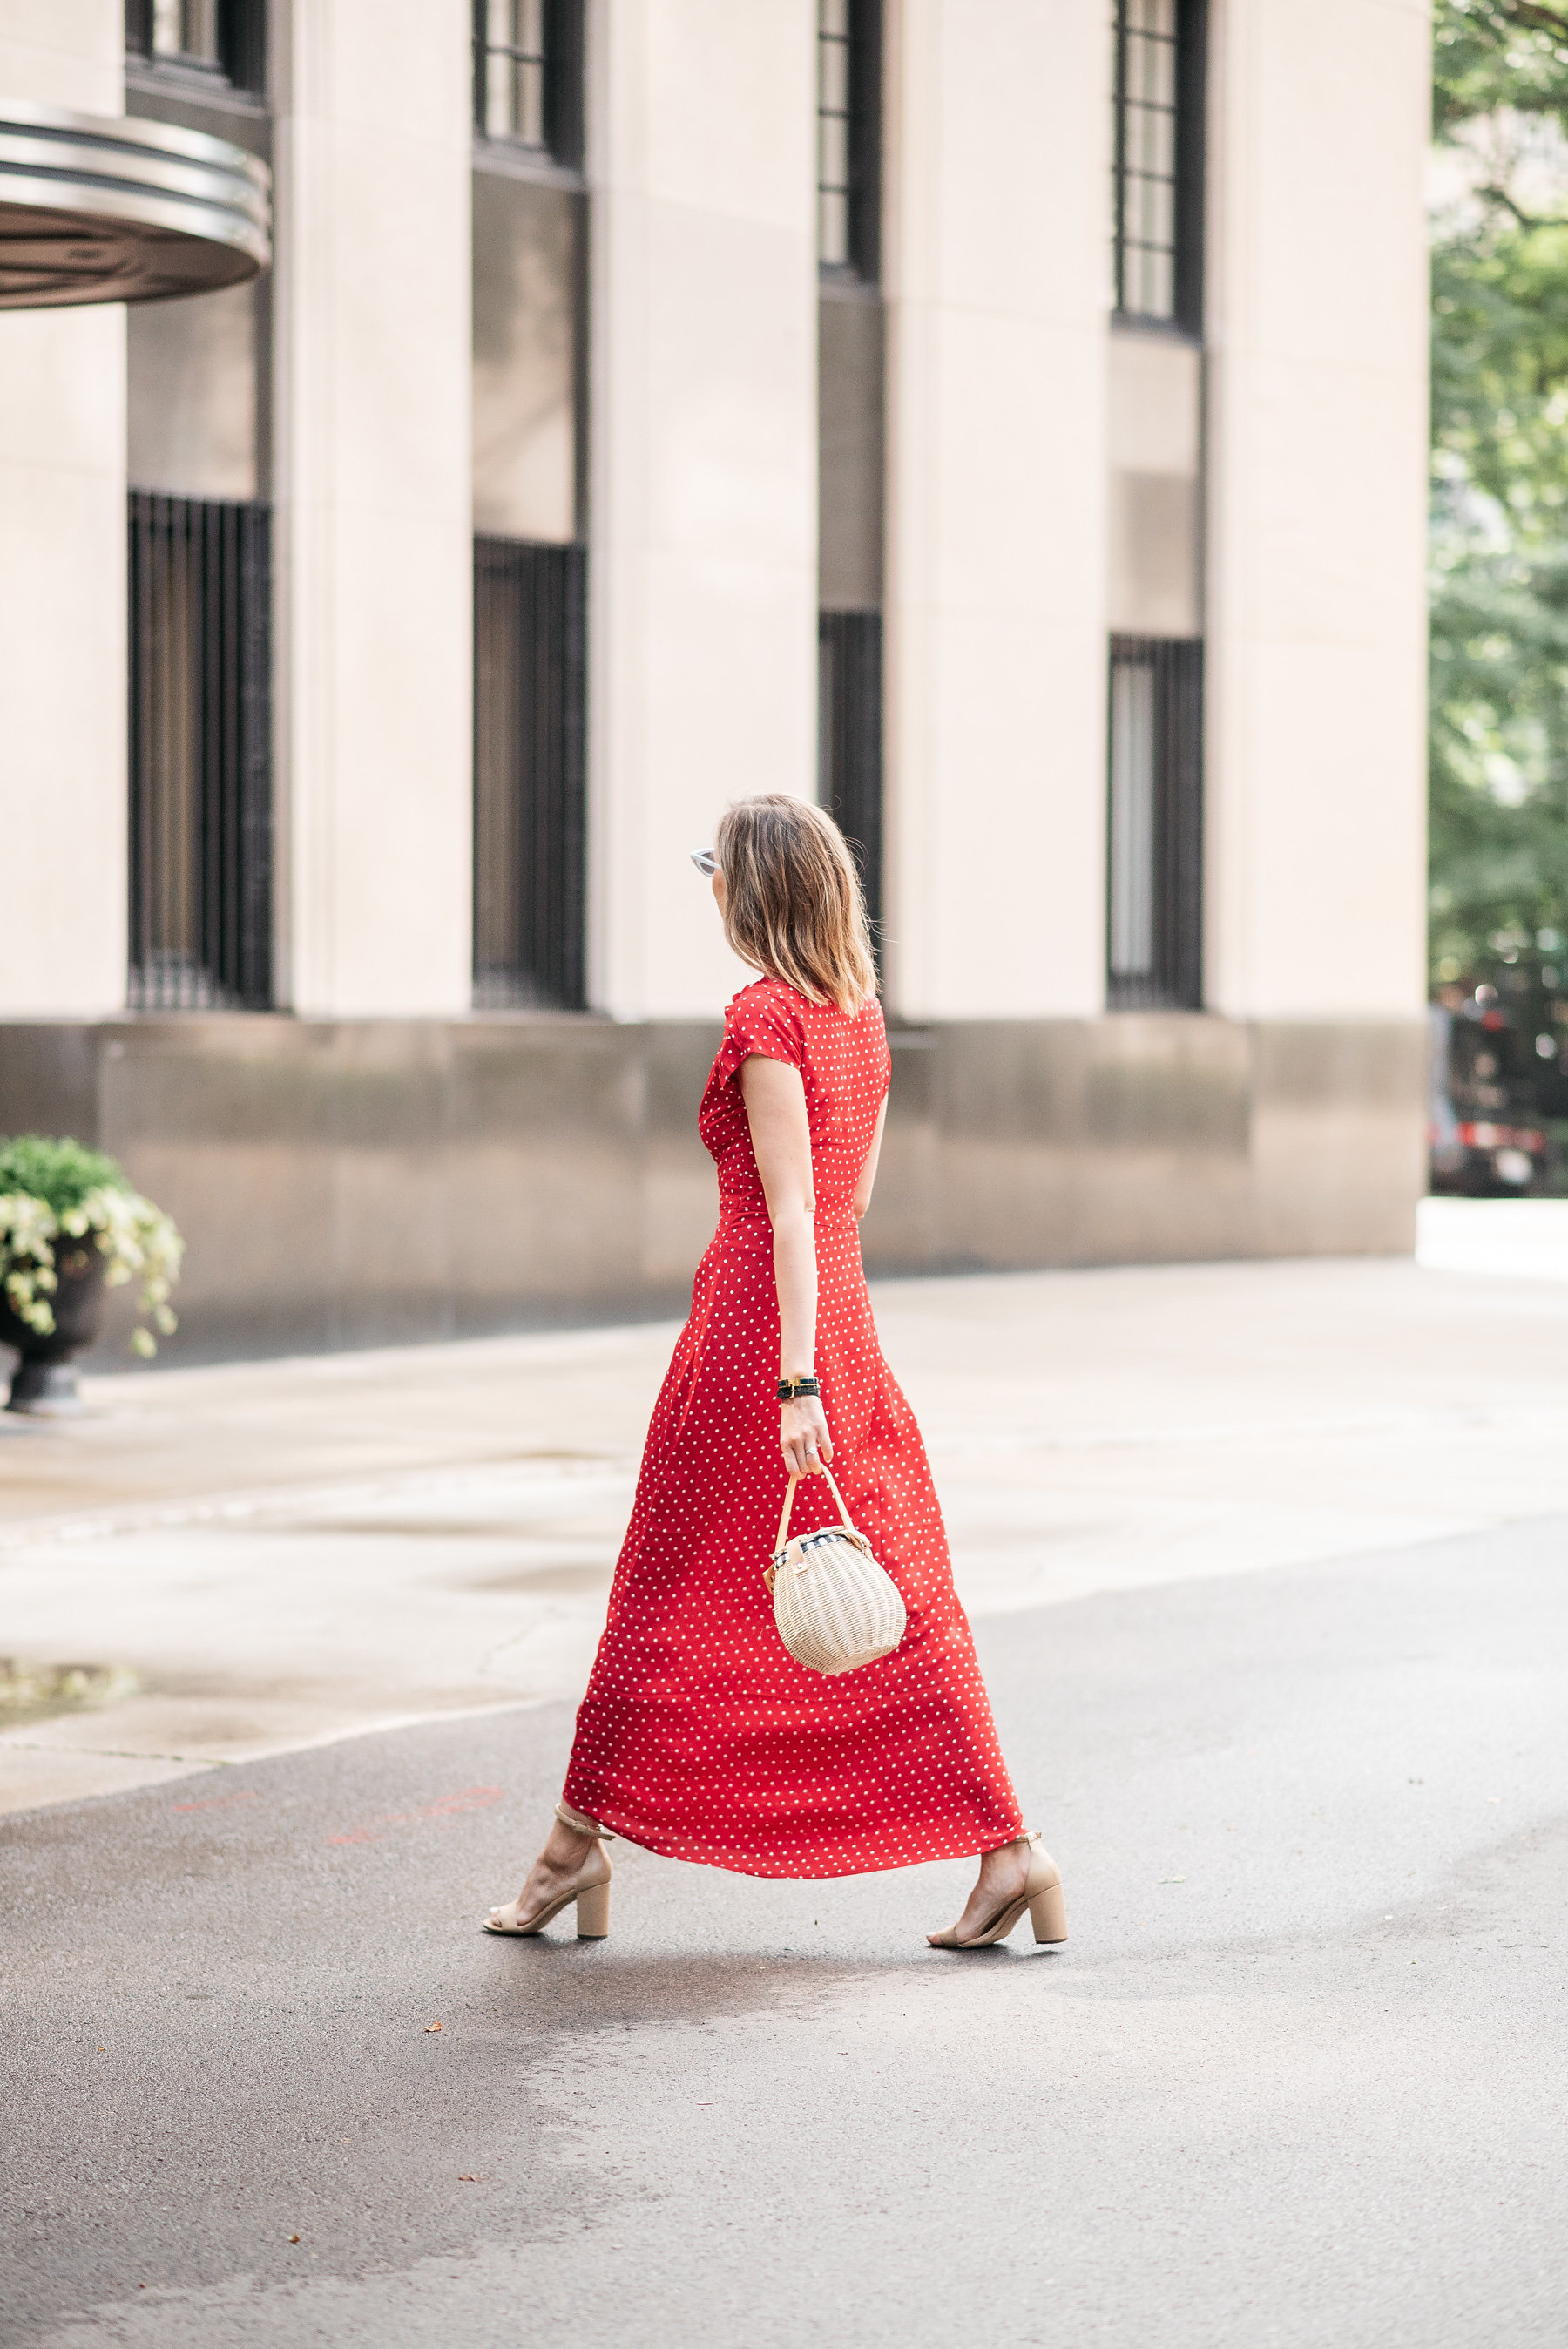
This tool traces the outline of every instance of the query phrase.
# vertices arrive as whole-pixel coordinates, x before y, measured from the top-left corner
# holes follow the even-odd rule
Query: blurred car
[[[1513,1026],[1488,986],[1456,1008],[1434,1007],[1431,1010],[1429,1137],[1432,1189],[1477,1195],[1520,1195],[1541,1185],[1545,1175],[1548,1145],[1546,1133],[1537,1121],[1538,1063],[1533,1040]]]

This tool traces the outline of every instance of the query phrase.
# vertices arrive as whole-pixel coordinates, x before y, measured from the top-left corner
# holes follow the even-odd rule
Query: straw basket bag
[[[872,1554],[868,1540],[852,1526],[830,1470],[822,1467],[842,1523],[786,1543],[798,1475],[789,1476],[775,1555],[764,1576],[773,1599],[776,1626],[790,1654],[806,1668],[826,1675],[843,1673],[888,1654],[901,1643],[906,1628],[906,1608],[897,1587]]]

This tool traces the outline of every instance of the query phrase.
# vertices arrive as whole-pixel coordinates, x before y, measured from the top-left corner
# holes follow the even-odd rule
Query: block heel
[[[609,1934],[610,1887],[607,1878],[603,1882],[579,1891],[576,1897],[576,1931],[578,1939],[604,1939]]]
[[[1057,1882],[1040,1890],[1030,1899],[1028,1904],[1036,1943],[1053,1944],[1064,1942],[1068,1940],[1064,1896],[1061,1885]]]

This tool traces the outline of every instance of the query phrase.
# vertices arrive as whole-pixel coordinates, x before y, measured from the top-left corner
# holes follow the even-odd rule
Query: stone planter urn
[[[56,1326],[47,1336],[36,1331],[15,1315],[0,1291],[0,1342],[16,1349],[21,1358],[12,1379],[6,1410],[36,1416],[69,1416],[81,1412],[74,1358],[98,1338],[103,1319],[106,1263],[94,1231],[77,1238],[60,1233],[53,1242],[58,1286],[49,1298]]]

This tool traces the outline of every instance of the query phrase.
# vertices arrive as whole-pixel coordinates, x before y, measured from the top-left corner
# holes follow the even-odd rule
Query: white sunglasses
[[[710,848],[689,852],[691,860],[700,874],[707,877],[712,877],[718,870],[715,851]]]

